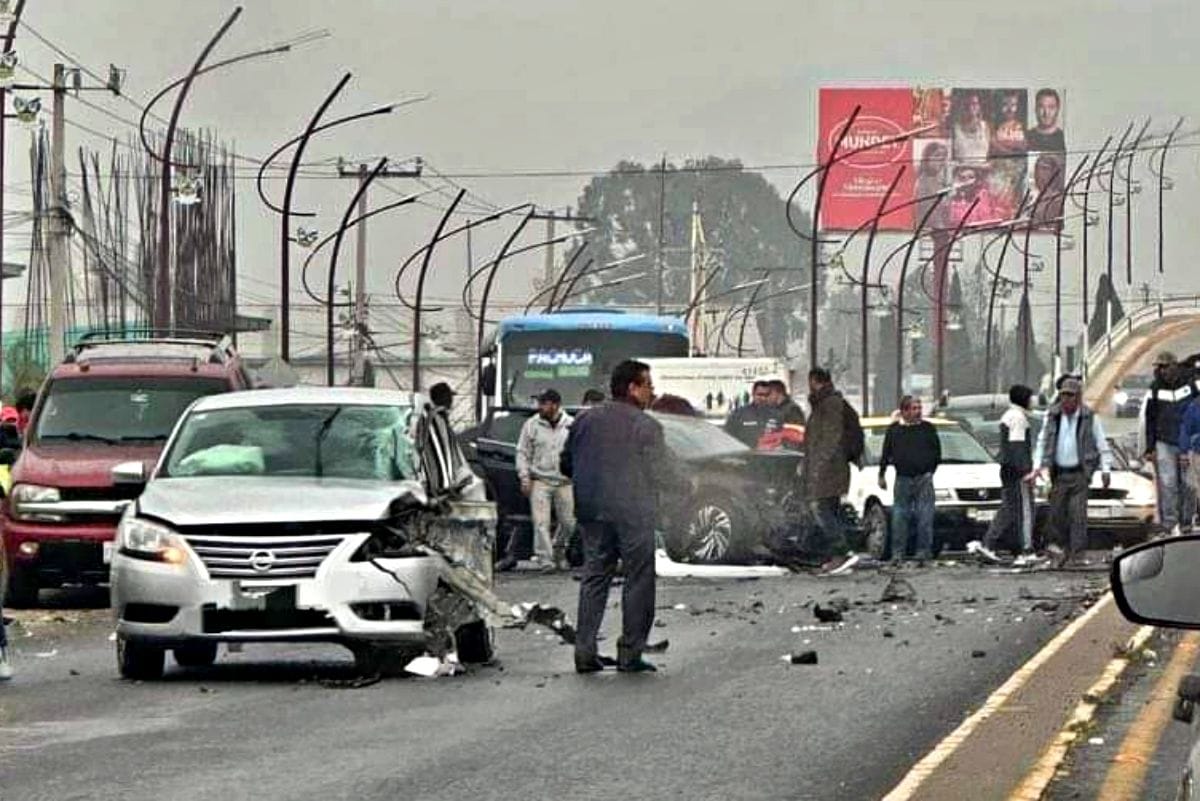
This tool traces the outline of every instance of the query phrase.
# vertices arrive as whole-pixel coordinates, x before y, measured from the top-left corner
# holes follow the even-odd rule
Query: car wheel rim
[[[703,561],[710,561],[719,559],[727,555],[732,537],[732,522],[728,513],[719,507],[705,504],[697,510],[689,527],[689,538],[692,544],[691,552],[694,557]]]

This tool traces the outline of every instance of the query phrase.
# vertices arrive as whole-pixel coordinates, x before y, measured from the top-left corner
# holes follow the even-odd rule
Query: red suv
[[[112,339],[93,335],[84,338],[43,383],[25,435],[25,446],[13,469],[11,493],[0,508],[0,523],[8,574],[8,604],[15,607],[36,605],[40,588],[72,583],[96,584],[107,582],[115,527],[127,502],[137,497],[143,485],[138,476],[114,474],[114,466],[141,461],[147,474],[183,411],[198,397],[251,388],[251,382],[228,337],[190,334],[168,338]]]

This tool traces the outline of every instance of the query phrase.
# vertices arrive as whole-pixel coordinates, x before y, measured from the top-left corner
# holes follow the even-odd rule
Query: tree
[[[4,383],[8,394],[13,395],[23,389],[36,389],[41,385],[47,373],[45,348],[35,341],[28,338],[21,338],[5,347],[4,366],[8,377]]]
[[[658,297],[656,257],[659,251],[660,200],[662,204],[663,301],[666,313],[681,313],[693,299],[690,273],[693,206],[697,211],[704,230],[711,269],[717,272],[707,292],[720,312],[749,302],[750,289],[723,295],[736,286],[766,278],[754,316],[769,355],[785,356],[788,344],[801,334],[807,316],[796,313],[801,292],[773,298],[769,296],[805,283],[808,276],[807,244],[796,236],[786,222],[784,198],[760,174],[744,170],[739,161],[710,157],[677,165],[646,165],[624,160],[609,173],[592,179],[579,196],[578,213],[595,221],[587,224],[596,229],[585,242],[574,246],[588,248],[579,263],[594,258],[596,266],[639,255],[643,258],[580,281],[580,286],[594,286],[644,272],[647,277],[585,292],[587,300],[654,310]],[[808,226],[806,213],[793,214],[801,226]]]

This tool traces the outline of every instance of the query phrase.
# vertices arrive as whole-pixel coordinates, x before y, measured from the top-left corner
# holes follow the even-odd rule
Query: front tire
[[[218,644],[214,642],[193,642],[174,648],[173,653],[176,663],[185,668],[198,668],[209,667],[215,663],[218,653]]]
[[[460,662],[464,664],[488,664],[494,659],[494,649],[490,630],[484,621],[476,621],[460,626],[455,633],[456,651]]]
[[[747,525],[744,514],[725,498],[709,498],[693,502],[683,520],[666,539],[667,552],[674,561],[700,564],[729,562],[743,559],[746,555]]]
[[[11,564],[8,569],[7,590],[5,597],[5,604],[12,608],[32,608],[37,606],[39,602],[40,587],[37,576],[36,571]]]
[[[140,641],[118,636],[116,648],[116,653],[119,673],[124,678],[129,680],[152,681],[160,679],[163,675],[165,668],[165,649]]]

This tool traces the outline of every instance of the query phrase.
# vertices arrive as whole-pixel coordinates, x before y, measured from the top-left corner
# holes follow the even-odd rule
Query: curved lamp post
[[[387,166],[389,160],[385,157],[380,159],[377,165],[359,184],[349,204],[347,205],[335,237],[328,270],[325,304],[326,308],[326,374],[327,386],[335,386],[335,368],[334,299],[337,263],[345,232],[350,226],[351,218],[360,198],[370,185]]]

